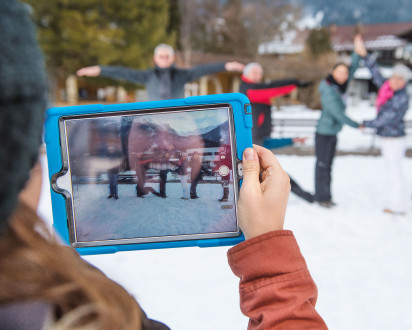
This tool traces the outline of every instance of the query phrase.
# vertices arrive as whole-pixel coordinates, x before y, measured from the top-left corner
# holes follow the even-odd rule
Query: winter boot
[[[143,198],[143,195],[145,195],[145,193],[137,184],[136,186],[136,193],[137,197]]]
[[[218,200],[221,202],[226,202],[228,201],[229,189],[228,187],[224,187],[223,190],[223,197],[220,199]]]

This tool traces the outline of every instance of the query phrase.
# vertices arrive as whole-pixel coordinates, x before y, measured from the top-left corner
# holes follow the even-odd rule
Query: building
[[[341,57],[350,55],[353,50],[353,40],[354,36],[358,31],[362,34],[365,45],[367,49],[372,55],[376,57],[378,62],[382,65],[391,66],[396,62],[401,61],[408,65],[412,65],[412,22],[405,22],[403,23],[387,23],[366,25],[330,26],[330,32],[333,50]]]
[[[391,77],[393,65],[397,63],[403,63],[411,67],[412,65],[412,22],[405,22],[403,23],[387,23],[367,25],[335,26],[330,27],[331,38],[333,50],[337,53],[337,57],[339,61],[348,61],[354,48],[353,43],[353,37],[358,32],[362,33],[365,46],[370,54],[374,57],[381,68],[382,75],[386,78]],[[362,98],[369,98],[378,91],[371,81],[371,75],[368,69],[364,67],[360,67],[355,73],[353,81],[349,88],[349,93],[353,95],[355,99]]]

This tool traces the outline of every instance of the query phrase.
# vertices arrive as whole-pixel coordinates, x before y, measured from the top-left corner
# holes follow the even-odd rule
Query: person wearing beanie
[[[377,134],[380,138],[381,151],[385,162],[386,172],[384,176],[388,181],[388,187],[389,205],[383,209],[384,213],[403,215],[406,211],[406,191],[405,180],[403,172],[403,160],[406,150],[405,125],[403,119],[409,106],[409,98],[405,87],[412,76],[408,67],[402,64],[396,64],[393,69],[391,77],[385,80],[379,71],[379,67],[370,55],[369,57],[364,50],[365,64],[372,74],[372,81],[378,88],[378,93],[375,104],[377,111],[376,119],[363,121],[363,127],[374,128]]]
[[[32,167],[36,162],[41,139],[46,101],[46,83],[43,60],[35,39],[35,32],[25,7],[15,0],[0,0],[0,175],[0,330],[43,329],[128,329],[165,330],[169,328],[162,323],[148,319],[136,301],[126,290],[81,258],[75,250],[62,244],[37,215],[36,210],[40,195],[42,170],[39,165]],[[293,329],[327,329],[326,325],[316,310],[317,289],[294,237],[291,231],[283,230],[290,185],[288,176],[282,169],[274,155],[268,150],[258,146],[244,150],[243,159],[244,174],[242,188],[239,195],[238,212],[239,224],[247,240],[228,250],[228,262],[234,274],[240,278],[240,303],[243,313],[250,318],[248,329],[268,329],[273,327]]]
[[[80,258],[72,248],[61,245],[56,237],[49,230],[44,222],[37,216],[36,211],[41,189],[42,171],[38,158],[44,124],[44,117],[47,104],[47,85],[43,58],[36,41],[34,26],[29,16],[27,6],[13,0],[0,1],[0,202],[0,329],[6,330],[35,329],[68,329],[80,326],[88,319],[88,325],[95,325],[94,329],[120,329],[132,324],[137,330],[142,323],[147,325],[152,324],[144,315],[135,301],[125,290]],[[167,329],[159,327],[155,328],[154,324],[146,329]],[[106,294],[114,300],[111,302],[105,298]],[[108,309],[112,313],[106,316]]]
[[[37,160],[39,148],[41,142],[44,112],[46,108],[46,81],[43,60],[35,40],[32,36],[32,27],[27,15],[22,16],[23,22],[19,22],[20,14],[25,11],[25,7],[10,1],[0,1],[1,29],[7,33],[1,33],[0,44],[0,140],[1,145],[0,152],[0,217],[2,224],[0,231],[4,229],[4,222],[11,214],[17,204],[17,196],[24,186],[29,177],[30,170]],[[29,29],[31,34],[26,33]]]

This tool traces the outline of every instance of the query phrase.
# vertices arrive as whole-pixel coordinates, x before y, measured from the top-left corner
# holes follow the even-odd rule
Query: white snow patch
[[[323,11],[318,11],[314,16],[312,15],[308,15],[299,20],[296,24],[297,27],[301,30],[308,29],[312,29],[319,28],[323,19],[324,15]]]

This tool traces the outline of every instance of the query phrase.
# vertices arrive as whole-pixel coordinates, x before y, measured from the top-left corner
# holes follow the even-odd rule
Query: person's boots
[[[137,184],[136,187],[136,193],[137,197],[139,197],[143,198],[144,193],[145,194],[142,190]]]
[[[228,201],[229,189],[228,187],[224,187],[223,190],[223,197],[220,199],[218,200],[221,202],[226,202]]]

